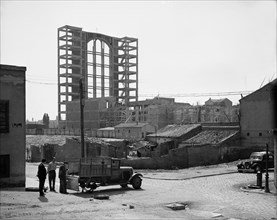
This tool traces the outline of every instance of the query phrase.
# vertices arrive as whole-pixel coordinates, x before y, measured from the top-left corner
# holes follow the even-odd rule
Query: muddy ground
[[[140,170],[144,176],[141,190],[135,190],[130,186],[124,189],[119,186],[98,187],[93,193],[85,193],[69,190],[67,195],[53,192],[47,192],[45,197],[39,197],[39,192],[28,192],[23,188],[9,188],[1,189],[1,219],[276,219],[276,192],[273,187],[273,172],[270,173],[270,185],[271,193],[264,193],[264,190],[242,190],[242,187],[256,182],[256,175],[247,173],[237,173],[235,163],[214,166],[193,168],[178,170]],[[38,163],[27,163],[26,168],[26,187],[38,186],[38,181],[36,177],[37,167]],[[96,195],[107,195],[109,199],[102,200],[96,199]],[[57,182],[56,189],[60,186]]]

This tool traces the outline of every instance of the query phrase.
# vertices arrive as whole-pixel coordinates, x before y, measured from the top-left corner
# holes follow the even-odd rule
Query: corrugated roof
[[[165,127],[157,131],[157,134],[151,134],[147,136],[156,137],[179,137],[187,133],[196,128],[202,126],[199,124],[195,124],[179,125],[173,124],[175,125],[168,125]]]
[[[143,127],[149,124],[147,123],[121,123],[123,124],[116,125],[115,128],[130,128],[139,127]]]
[[[222,141],[227,138],[232,136],[238,132],[240,131],[236,130],[220,130],[216,129],[218,130],[205,130],[201,132],[195,136],[187,140],[182,142],[182,143],[189,144],[216,144]]]

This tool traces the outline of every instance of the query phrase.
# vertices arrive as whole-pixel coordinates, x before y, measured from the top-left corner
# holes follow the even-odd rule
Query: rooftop
[[[51,136],[45,135],[26,135],[26,146],[34,145],[39,146],[46,144],[53,144],[62,146],[63,145],[66,143],[66,138],[69,138],[73,136],[55,135]]]
[[[200,124],[193,124],[179,125],[173,124],[175,125],[168,125],[165,127],[157,131],[157,134],[153,134],[147,135],[152,137],[154,136],[157,137],[170,137],[174,138],[175,137],[179,137],[191,131],[192,130],[201,126]]]
[[[113,131],[114,129],[114,127],[107,127],[98,129],[100,131],[106,131],[104,130]]]
[[[5,70],[21,71],[26,71],[26,67],[20,66],[8,65],[0,64],[0,69]]]
[[[220,130],[216,129],[218,130],[206,130],[202,131],[195,136],[187,140],[182,142],[182,143],[187,144],[217,144],[230,137],[234,135],[239,132],[237,129],[231,130]]]
[[[139,127],[143,127],[150,124],[146,123],[122,123],[120,124],[115,126],[115,128],[130,128]]]
[[[66,143],[66,139],[71,139],[76,141],[81,142],[80,138],[79,136],[75,136],[57,135],[34,135],[26,135],[26,146],[29,147],[32,145],[39,146],[46,145],[44,144],[54,145],[58,145],[62,146]],[[106,143],[103,139],[91,137],[85,137],[85,142],[93,143],[97,143],[107,145],[107,141]]]

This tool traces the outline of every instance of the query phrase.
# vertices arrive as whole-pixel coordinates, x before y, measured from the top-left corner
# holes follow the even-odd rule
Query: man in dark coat
[[[66,163],[65,162],[60,166],[59,170],[60,186],[60,193],[67,194],[66,178],[66,170],[67,170],[65,166]]]
[[[44,159],[41,160],[43,161],[39,164],[38,169],[37,177],[39,178],[39,188],[40,196],[44,196],[45,195],[43,191],[44,189],[44,185],[47,173],[46,169],[44,165],[46,162],[46,160]]]

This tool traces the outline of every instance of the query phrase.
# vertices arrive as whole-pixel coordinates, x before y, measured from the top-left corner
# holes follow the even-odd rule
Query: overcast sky
[[[139,50],[139,99],[141,100],[155,96],[175,97],[176,101],[194,104],[198,102],[202,104],[211,97],[215,99],[224,97],[228,98],[235,104],[239,103],[240,95],[231,96],[223,95],[227,92],[237,92],[254,91],[276,77],[276,1],[151,1],[21,1],[1,1],[1,64],[7,64],[27,67],[26,98],[26,115],[27,119],[41,120],[44,113],[48,113],[52,120],[57,116],[57,28],[66,25],[81,27],[83,31],[100,33],[116,37],[122,37],[126,36],[138,38]],[[210,96],[206,93],[213,95],[217,93],[224,94],[220,96]],[[208,96],[199,96],[204,94]]]

